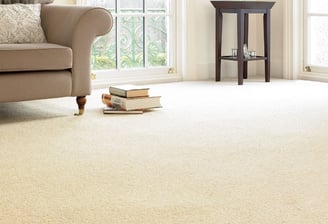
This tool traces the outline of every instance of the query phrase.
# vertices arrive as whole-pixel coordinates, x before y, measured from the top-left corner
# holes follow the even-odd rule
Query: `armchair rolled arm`
[[[85,90],[87,87],[91,92],[90,81],[90,61],[91,47],[94,40],[97,36],[103,35],[109,32],[113,25],[113,20],[111,14],[106,9],[98,7],[80,6],[69,6],[46,4],[42,6],[41,15],[41,22],[48,42],[51,43],[63,45],[72,48],[73,54],[73,64],[72,71],[73,81],[72,96],[80,96]]]

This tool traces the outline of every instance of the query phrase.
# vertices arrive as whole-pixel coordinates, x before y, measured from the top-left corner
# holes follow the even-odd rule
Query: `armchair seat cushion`
[[[71,69],[73,60],[72,52],[71,48],[55,44],[45,43],[32,43],[30,44],[0,44],[0,72],[12,72],[29,71],[52,70],[62,70]]]

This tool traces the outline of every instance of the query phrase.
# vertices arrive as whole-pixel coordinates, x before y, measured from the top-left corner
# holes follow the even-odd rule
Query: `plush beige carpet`
[[[140,115],[103,115],[100,95],[107,90],[96,90],[88,99],[86,114],[80,118],[72,115],[76,112],[75,99],[70,98],[0,104],[0,224],[72,224],[193,224],[328,224],[328,83],[274,80],[270,83],[250,79],[241,87],[234,82],[186,82],[151,85],[152,93],[162,95],[163,108]]]

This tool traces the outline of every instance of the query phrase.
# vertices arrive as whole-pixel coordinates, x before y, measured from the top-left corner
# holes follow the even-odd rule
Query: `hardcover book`
[[[121,108],[111,107],[104,107],[103,109],[103,113],[106,114],[142,114],[143,112],[143,110],[130,110],[130,111],[119,109]]]
[[[139,97],[127,98],[114,95],[113,94],[111,99],[112,101],[113,107],[117,107],[120,108],[124,110],[144,110],[153,108],[157,108],[161,107],[160,98],[160,96]]]
[[[109,86],[109,92],[113,95],[115,95],[125,97],[127,98],[132,97],[143,97],[148,96],[149,92],[149,88],[142,86],[140,86],[128,84],[126,85]]]
[[[102,96],[102,100],[103,104],[104,104],[108,107],[112,107],[111,96],[110,94],[103,93]]]

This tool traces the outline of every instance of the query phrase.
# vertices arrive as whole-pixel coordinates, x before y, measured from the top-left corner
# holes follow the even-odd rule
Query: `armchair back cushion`
[[[37,43],[46,42],[46,38],[41,25],[41,20],[40,16],[41,12],[41,4],[18,4],[2,5],[1,3],[0,8],[0,44],[9,43]]]

